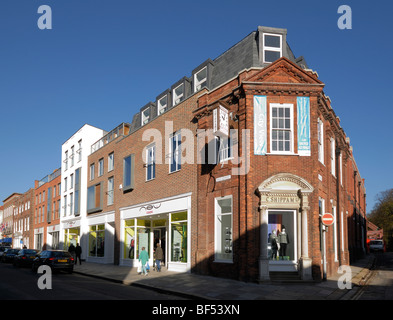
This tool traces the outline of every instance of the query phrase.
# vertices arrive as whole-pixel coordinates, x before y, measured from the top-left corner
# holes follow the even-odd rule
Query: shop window
[[[271,104],[271,153],[293,153],[293,104]]]
[[[126,259],[135,259],[136,238],[135,237],[135,223],[134,219],[130,219],[125,221],[124,236],[124,249],[123,258]]]
[[[150,256],[149,248],[150,240],[150,221],[148,220],[137,219],[137,233],[136,258],[139,258],[139,255],[142,250],[143,246],[149,255]]]
[[[105,226],[106,225],[102,224],[100,225],[96,225],[90,226],[89,231],[89,253],[88,251],[89,256],[94,257],[104,257],[105,251],[104,246],[105,248]]]
[[[232,208],[232,196],[226,196],[228,197],[216,198],[215,205],[215,261],[225,261],[232,262],[233,256],[232,231],[233,233]]]
[[[264,33],[263,36],[263,62],[266,63],[271,63],[278,59],[282,57],[282,35]]]
[[[99,183],[88,188],[87,197],[87,213],[91,213],[96,212],[102,210],[102,183]]]
[[[171,215],[171,262],[178,262],[187,263],[187,255],[188,251],[187,242],[187,235],[188,237],[187,230],[188,225],[187,222],[187,212],[176,213]]]
[[[287,261],[292,261],[296,259],[295,232],[295,215],[293,210],[289,210],[287,211],[269,211],[268,216],[268,257],[270,260]]]

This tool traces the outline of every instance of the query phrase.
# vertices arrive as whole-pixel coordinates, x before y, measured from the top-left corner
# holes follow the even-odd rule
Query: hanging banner
[[[267,121],[266,116],[267,118],[266,96],[254,96],[254,155],[265,155],[267,152]]]
[[[298,154],[301,156],[311,156],[310,128],[310,104],[309,97],[297,97],[297,104],[298,134]]]

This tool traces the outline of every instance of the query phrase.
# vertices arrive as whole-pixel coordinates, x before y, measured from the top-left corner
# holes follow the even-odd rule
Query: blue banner
[[[298,154],[301,156],[311,156],[310,128],[310,102],[309,97],[297,97],[297,105],[298,133]]]
[[[267,151],[267,113],[266,100],[266,96],[254,96],[254,155],[265,155]]]

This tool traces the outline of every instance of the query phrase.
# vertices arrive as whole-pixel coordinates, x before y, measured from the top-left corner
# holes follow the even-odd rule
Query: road
[[[0,263],[0,300],[167,300],[182,300],[184,299],[171,295],[163,294],[147,289],[110,282],[111,281],[97,279],[77,274],[57,273],[52,274],[52,289],[40,289],[38,285],[40,277],[44,274],[35,274],[28,268],[18,268],[14,267],[10,264]]]
[[[374,253],[376,260],[375,267],[372,271],[370,276],[365,286],[362,287],[354,298],[354,300],[393,300],[393,252],[387,252],[383,253]]]

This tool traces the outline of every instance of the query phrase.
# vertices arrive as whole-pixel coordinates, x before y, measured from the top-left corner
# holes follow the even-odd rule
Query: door
[[[268,248],[269,270],[272,271],[297,271],[297,237],[296,210],[268,210]]]

